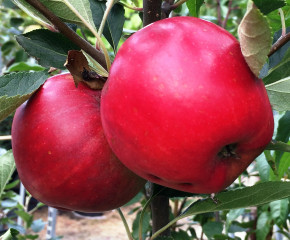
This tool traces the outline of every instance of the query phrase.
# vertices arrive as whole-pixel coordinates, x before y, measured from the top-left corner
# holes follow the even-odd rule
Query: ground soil
[[[72,212],[67,212],[59,211],[58,213],[56,225],[56,236],[62,236],[64,240],[128,240],[124,226],[118,212],[115,210],[108,212],[104,213],[104,219],[91,219],[83,218],[75,216]],[[48,208],[45,207],[35,212],[34,216],[34,220],[40,218],[47,223]],[[122,208],[123,214],[124,214],[129,224],[130,228],[135,217],[136,216],[128,214],[132,207],[132,206]],[[39,233],[38,232],[39,236],[38,240],[46,240],[46,228]]]

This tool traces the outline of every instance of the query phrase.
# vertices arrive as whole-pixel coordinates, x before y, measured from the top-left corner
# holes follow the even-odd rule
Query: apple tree
[[[15,32],[15,39],[4,42],[0,50],[5,56],[15,55],[13,69],[7,59],[0,80],[0,121],[14,114],[12,129],[12,150],[1,158],[1,195],[15,167],[14,160],[21,180],[30,193],[41,202],[60,209],[94,212],[104,211],[117,208],[124,223],[129,239],[202,239],[204,235],[209,239],[240,239],[238,232],[252,239],[269,239],[277,233],[289,238],[290,156],[290,104],[289,51],[290,1],[278,0],[227,1],[223,0],[134,0],[130,1],[66,0],[57,1],[37,0],[13,0],[12,2],[37,26],[32,30]],[[134,209],[137,216],[131,230],[120,208],[129,201],[134,202],[139,201],[140,207]],[[37,60],[37,64],[26,64],[28,56]],[[24,20],[14,24],[21,27],[25,24]],[[9,237],[16,233],[11,230],[5,235]],[[202,230],[200,237],[195,226]]]

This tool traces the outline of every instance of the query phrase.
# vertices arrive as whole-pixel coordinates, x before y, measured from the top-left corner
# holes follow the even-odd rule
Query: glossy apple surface
[[[103,90],[101,102],[101,114],[104,131],[111,148],[120,160],[130,169],[144,178],[156,183],[179,190],[196,193],[212,193],[220,191],[230,185],[264,149],[271,139],[273,132],[273,115],[266,91],[262,81],[254,76],[247,65],[242,55],[238,41],[229,33],[212,23],[200,19],[189,17],[174,17],[156,22],[133,34],[121,47],[113,63],[108,80]]]
[[[50,206],[61,209],[89,212],[96,212],[110,210],[121,206],[126,203],[137,194],[144,185],[144,180],[135,175],[120,163],[112,152],[104,136],[100,116],[100,91],[94,91],[80,83],[76,89],[71,74],[63,74],[49,78],[39,90],[25,103],[17,109],[12,126],[12,146],[18,172],[21,180],[28,191],[38,200]]]

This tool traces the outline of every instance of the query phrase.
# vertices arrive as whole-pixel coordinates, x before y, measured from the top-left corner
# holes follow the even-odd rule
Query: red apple
[[[101,102],[101,115],[104,131],[111,148],[120,160],[130,169],[142,177],[158,184],[184,191],[196,193],[212,193],[220,191],[230,185],[264,149],[271,139],[273,132],[273,115],[266,91],[262,81],[254,76],[247,65],[241,52],[239,43],[230,33],[212,23],[192,17],[175,17],[156,22],[133,34],[121,47],[113,63],[108,80],[103,90]]]
[[[25,103],[17,109],[12,126],[12,144],[16,165],[21,181],[33,197],[50,206],[61,209],[89,212],[96,212],[110,210],[121,206],[126,203],[137,194],[144,185],[144,180],[135,175],[120,163],[112,152],[104,136],[100,116],[100,99],[101,91],[92,90],[82,83],[76,89],[71,74],[63,74],[49,78],[39,90]]]

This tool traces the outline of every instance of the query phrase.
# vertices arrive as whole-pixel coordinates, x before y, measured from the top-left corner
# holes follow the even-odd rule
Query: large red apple
[[[120,163],[112,152],[104,136],[100,116],[100,99],[101,91],[92,90],[82,83],[76,89],[71,74],[63,74],[49,78],[33,97],[17,109],[12,126],[12,146],[18,172],[21,180],[26,188],[35,198],[44,203],[55,208],[88,212],[96,212],[110,210],[122,206],[137,194],[144,185],[144,180],[135,175]]]
[[[200,19],[189,17],[175,17],[156,22],[135,33],[121,47],[113,63],[109,77],[102,94],[101,107],[101,114],[104,131],[111,148],[120,160],[130,169],[142,177],[156,183],[176,189],[196,193],[211,193],[220,191],[230,185],[264,149],[271,139],[273,132],[273,115],[266,91],[262,81],[254,76],[247,65],[242,55],[238,41],[229,33],[212,23]]]

